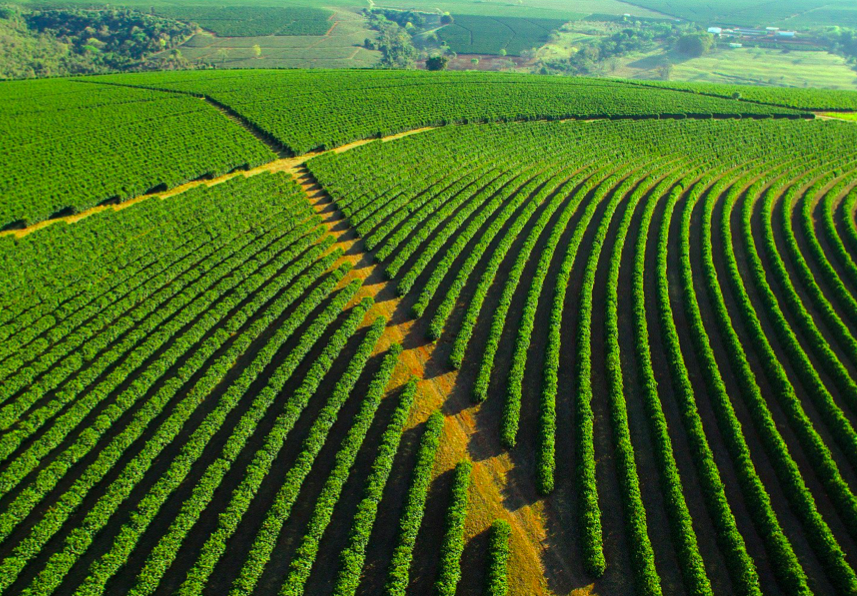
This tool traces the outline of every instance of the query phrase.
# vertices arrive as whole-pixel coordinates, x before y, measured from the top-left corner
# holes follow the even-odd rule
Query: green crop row
[[[385,593],[391,596],[404,596],[407,592],[410,576],[409,572],[417,536],[422,523],[429,486],[432,476],[435,458],[444,424],[442,412],[435,412],[429,418],[421,441],[404,508],[399,521],[399,530],[395,548],[390,561],[385,588]]]
[[[399,403],[382,437],[363,496],[353,520],[347,545],[340,555],[340,567],[334,591],[334,596],[353,596],[358,588],[366,557],[366,550],[377,518],[378,508],[391,472],[409,413],[413,405],[417,389],[417,378],[411,378],[403,390]]]
[[[461,556],[465,547],[464,536],[464,529],[469,501],[469,491],[471,482],[472,464],[467,461],[462,461],[454,467],[450,503],[446,511],[444,536],[440,551],[438,576],[435,586],[435,592],[440,596],[455,596],[456,590],[461,577]]]

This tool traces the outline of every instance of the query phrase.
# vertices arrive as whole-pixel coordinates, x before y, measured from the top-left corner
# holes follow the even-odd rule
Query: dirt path
[[[431,376],[426,374],[427,364],[431,361],[435,345],[427,341],[423,330],[417,328],[419,321],[410,318],[400,299],[395,297],[394,285],[378,273],[379,266],[372,263],[360,239],[355,239],[349,227],[340,225],[343,218],[306,168],[299,165],[293,170],[314,207],[325,219],[324,224],[337,239],[336,245],[345,251],[343,258],[356,266],[342,283],[348,283],[351,279],[359,278],[365,281],[355,300],[367,295],[375,296],[376,303],[368,317],[383,315],[390,321],[378,349],[386,349],[391,343],[401,343],[406,346],[393,379],[392,386],[404,384],[412,376],[419,377],[418,398],[408,424],[408,430],[421,425],[431,413],[445,404],[455,385],[458,373],[452,370]],[[513,526],[513,593],[545,594],[542,561],[553,556],[543,545],[546,535],[542,514],[543,502],[531,503],[522,496],[519,501],[527,504],[513,511],[507,511],[503,504],[508,491],[516,489],[506,483],[506,477],[513,467],[509,453],[502,452],[494,456],[474,462],[473,483],[477,490],[472,491],[468,516],[467,539],[482,534],[496,518],[507,519]],[[447,416],[442,441],[435,468],[435,476],[441,476],[469,454],[473,442],[485,441],[484,436],[477,432],[474,407],[455,408],[457,413]],[[568,563],[557,559],[553,564],[561,567]]]
[[[380,139],[365,139],[347,144],[327,151],[311,152],[295,157],[288,157],[279,159],[248,170],[235,171],[212,179],[200,179],[191,181],[163,192],[147,193],[120,203],[100,205],[68,216],[45,220],[25,228],[0,231],[0,236],[12,235],[18,238],[26,236],[35,231],[60,222],[71,224],[95,214],[108,210],[120,211],[145,200],[154,198],[167,199],[183,193],[200,186],[212,187],[242,175],[247,178],[264,173],[286,172],[290,175],[294,176],[300,167],[313,158],[326,153],[342,153],[360,146],[379,140]],[[434,127],[425,127],[381,138],[380,142],[386,142],[434,129]]]

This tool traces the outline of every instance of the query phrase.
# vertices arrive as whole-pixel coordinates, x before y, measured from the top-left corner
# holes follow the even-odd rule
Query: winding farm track
[[[377,351],[384,352],[392,343],[401,343],[405,348],[393,378],[392,386],[404,385],[412,375],[419,379],[418,392],[420,398],[411,414],[408,429],[423,424],[431,413],[442,407],[447,413],[459,412],[455,415],[447,416],[436,468],[438,475],[448,471],[473,451],[487,453],[491,450],[484,433],[479,433],[466,396],[461,395],[451,400],[458,375],[456,371],[448,370],[438,374],[428,372],[437,346],[425,339],[427,320],[410,318],[407,299],[396,298],[395,283],[384,279],[383,266],[372,264],[373,258],[351,229],[341,224],[346,220],[335,208],[330,198],[303,166],[297,165],[293,171],[315,209],[324,219],[324,224],[336,239],[336,247],[342,248],[345,253],[341,260],[350,262],[355,268],[341,281],[343,285],[355,278],[363,279],[363,284],[354,301],[370,295],[376,300],[369,315],[383,315],[389,322]],[[541,545],[546,535],[539,501],[508,512],[502,504],[510,496],[504,493],[503,479],[513,468],[511,457],[504,452],[495,456],[474,462],[473,483],[480,488],[471,495],[469,514],[487,529],[495,518],[507,519],[513,526],[513,548],[516,564],[528,578],[541,577],[545,558],[549,556],[551,566],[567,566],[557,552]],[[517,502],[533,501],[524,494],[512,495]],[[534,593],[541,590],[541,586],[532,586]]]
[[[101,205],[71,215],[49,219],[24,228],[0,231],[0,236],[11,235],[19,238],[50,225],[63,222],[69,225],[94,214],[107,210],[119,211],[145,200],[156,198],[163,200],[176,196],[200,186],[212,187],[242,175],[247,178],[264,173],[284,172],[294,176],[298,169],[311,159],[325,153],[341,153],[380,139],[368,139],[353,142],[324,152],[311,152],[295,157],[285,157],[248,170],[235,171],[212,179],[200,179],[185,183],[163,192],[147,193],[120,203]],[[386,142],[427,131],[433,127],[427,127],[412,130],[382,138],[381,142]],[[243,124],[238,118],[233,120]]]

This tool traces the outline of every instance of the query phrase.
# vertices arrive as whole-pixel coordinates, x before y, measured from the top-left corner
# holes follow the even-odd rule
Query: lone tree
[[[705,33],[695,33],[680,37],[677,43],[677,48],[680,53],[692,57],[699,57],[707,53],[714,45],[714,38],[711,34]]]
[[[454,23],[454,19],[450,13],[446,11],[441,17],[440,21],[442,25],[447,25],[452,24]]]
[[[443,55],[439,55],[431,57],[426,60],[426,66],[427,70],[432,71],[438,71],[445,70],[447,67],[449,62],[449,58]]]

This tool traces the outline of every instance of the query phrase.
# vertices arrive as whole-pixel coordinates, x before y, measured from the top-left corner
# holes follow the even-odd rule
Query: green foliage
[[[663,87],[712,96],[741,100],[748,102],[780,106],[804,110],[823,111],[857,111],[857,91],[817,89],[798,89],[712,83],[658,82],[647,81],[637,83],[642,85]]]
[[[93,532],[78,529],[65,537],[64,546],[51,557],[45,570],[35,578],[35,586],[47,590],[56,585],[93,539],[161,451],[174,440],[186,422],[231,369],[231,363],[293,303],[305,298],[256,357],[260,363],[269,361],[318,303],[333,290],[348,268],[328,277],[307,296],[305,292],[339,255],[335,252],[320,260],[303,275],[299,274],[320,255],[309,252],[282,275],[274,275],[289,263],[271,263],[267,268],[252,260],[245,262],[253,276],[236,276],[234,281],[244,283],[244,292],[253,292],[272,275],[278,280],[247,300],[239,295],[206,308],[208,316],[183,331],[185,338],[175,343],[158,359],[158,366],[138,376],[99,417],[65,449],[61,458],[39,471],[39,480],[16,495],[15,504],[4,513],[11,529],[21,521],[22,506],[35,506],[65,475],[73,463],[86,456],[123,413],[134,405],[180,357],[183,361],[176,377],[159,387],[121,433],[113,435],[108,445],[99,445],[98,457],[61,497],[52,510],[18,546],[18,556],[3,561],[3,585],[11,583],[44,542],[57,532],[88,494],[119,461],[124,451],[130,447],[184,386],[183,378],[196,380],[160,423],[135,456],[118,471],[118,477],[101,491],[97,506],[87,513],[87,525]],[[258,365],[246,369],[219,398],[217,407],[209,412],[206,424],[198,427],[174,462],[178,467],[195,461],[194,451],[202,447],[263,368]],[[28,454],[6,469],[3,483],[10,489],[13,474],[21,478],[27,469],[18,464],[37,465],[39,453],[46,454],[55,446],[86,417],[86,409],[95,405],[88,397],[59,419],[57,424],[30,446]],[[317,337],[305,334],[304,345],[293,353],[290,366],[295,366]],[[148,350],[171,336],[169,326],[161,334],[143,335]],[[181,475],[173,467],[161,483],[181,482]],[[190,321],[178,319],[174,335],[197,316],[189,311]],[[154,213],[166,212],[170,203],[152,203]],[[119,369],[113,374],[121,377],[110,382],[123,382],[128,373]],[[231,191],[228,185],[215,190],[214,198]],[[135,210],[115,215],[120,221],[133,216]],[[99,223],[110,224],[110,220],[94,219],[95,232],[100,231]],[[222,295],[223,290],[211,289],[209,299]],[[159,484],[151,495],[156,499],[163,494]],[[52,227],[35,236],[52,237]],[[88,394],[93,398],[109,396],[108,392]],[[208,339],[200,346],[195,346],[196,338],[204,337]],[[217,351],[218,357],[208,366],[203,366]],[[141,364],[129,362],[133,369]],[[240,310],[233,308],[243,302]]]
[[[183,43],[194,33],[192,28],[175,20],[128,9],[116,10],[112,9],[84,10],[71,8],[35,10],[9,6],[0,15],[0,78],[27,78],[110,72],[120,70],[142,69],[146,59],[160,52],[174,48]],[[188,65],[171,53],[159,61],[162,68]]]
[[[484,591],[485,596],[507,596],[509,592],[508,579],[508,563],[510,555],[510,548],[511,526],[505,520],[496,520],[492,526],[490,532],[485,590]]]
[[[114,86],[107,86],[59,79],[9,82],[0,87],[0,104],[5,142],[1,151],[7,165],[0,174],[0,227],[16,222],[29,224],[41,221],[65,210],[76,212],[110,200],[121,201],[141,195],[156,187],[173,187],[205,175],[220,175],[242,166],[255,166],[273,159],[276,155],[236,123],[224,117],[214,107],[190,97]]]
[[[449,58],[443,55],[439,55],[431,57],[426,60],[426,69],[430,71],[438,71],[445,70],[449,62]]]
[[[385,592],[391,596],[405,596],[409,582],[409,572],[416,540],[422,521],[435,458],[444,424],[443,414],[439,411],[432,414],[428,419],[419,449],[403,511],[399,521],[399,532],[396,545],[389,567],[385,588]]]
[[[602,76],[611,75],[610,66],[612,61],[636,52],[651,52],[660,47],[672,47],[683,34],[696,31],[696,27],[690,24],[645,19],[626,24],[624,28],[609,35],[600,35],[579,45],[576,52],[567,58],[550,58],[538,60],[547,72],[580,75]],[[600,15],[591,18],[607,18]]]
[[[445,21],[442,16],[441,22],[444,26],[438,33],[438,39],[447,43],[453,52],[463,54],[483,54],[520,56],[523,51],[544,45],[551,31],[559,28],[564,24],[564,20],[531,18],[474,16],[470,15],[455,15],[454,20],[451,16]]]
[[[327,9],[303,7],[241,6],[192,6],[158,7],[156,12],[177,20],[193,23],[222,37],[248,37],[272,35],[287,36],[324,36],[331,27],[330,18],[333,13]]]
[[[366,551],[376,520],[379,505],[396,456],[406,422],[415,399],[417,388],[417,378],[411,378],[403,390],[400,400],[383,436],[364,491],[364,496],[359,505],[349,535],[348,545],[340,555],[340,569],[334,591],[334,596],[353,596],[358,589],[366,555]]]
[[[555,489],[557,464],[571,476],[560,485],[579,509],[572,515],[583,568],[591,578],[610,570],[615,537],[600,526],[609,514],[621,524],[635,590],[646,595],[663,592],[654,553],[675,557],[681,590],[697,596],[713,593],[690,510],[706,515],[731,588],[742,595],[761,594],[760,573],[793,595],[827,584],[838,593],[857,592],[846,548],[857,535],[857,501],[843,468],[857,465],[857,445],[850,420],[857,392],[848,370],[857,364],[855,280],[857,129],[845,122],[798,121],[798,112],[739,99],[622,83],[373,71],[356,73],[231,73],[232,82],[215,72],[92,79],[98,83],[140,81],[182,93],[64,80],[0,84],[0,111],[14,145],[0,150],[18,156],[32,137],[63,144],[62,118],[86,131],[109,131],[134,111],[179,123],[210,95],[229,108],[259,115],[277,97],[360,89],[365,101],[388,101],[386,110],[405,129],[434,116],[399,114],[409,104],[469,122],[313,157],[306,167],[393,281],[386,290],[414,296],[413,311],[434,339],[451,338],[450,360],[474,381],[474,398],[492,400],[495,440],[507,446],[534,445],[534,487],[543,495]],[[138,596],[163,591],[181,568],[185,596],[223,588],[218,571],[235,566],[232,596],[256,592],[276,567],[283,594],[312,593],[317,573],[341,596],[357,593],[380,518],[392,510],[400,516],[391,558],[372,562],[387,569],[386,592],[403,595],[410,586],[418,538],[428,502],[445,416],[438,410],[402,442],[417,397],[417,379],[383,402],[403,349],[395,343],[384,354],[386,319],[362,323],[373,304],[351,267],[302,189],[290,176],[255,172],[177,194],[0,239],[0,539],[10,544],[0,563],[0,592],[104,594],[122,588]],[[472,470],[465,461],[455,468],[441,547],[436,553],[438,594],[453,594],[459,586],[464,538]],[[312,122],[306,143],[368,131],[346,111],[299,122],[251,119],[273,136]],[[508,594],[511,584],[509,524],[496,522],[489,537],[486,594]],[[605,501],[598,457],[606,446],[620,500]],[[606,105],[634,118],[555,122],[562,110],[608,116]],[[297,506],[306,514],[297,539],[281,540]],[[740,120],[714,119],[711,107],[748,110]],[[764,563],[759,572],[744,541],[751,534]],[[661,503],[665,528],[654,528],[650,502]],[[338,522],[342,553],[324,551]],[[248,537],[243,558],[227,560],[231,545]],[[655,117],[672,100],[682,103],[676,118]],[[521,413],[538,406],[538,419],[520,426]],[[808,96],[781,94],[775,96],[801,105]],[[319,568],[339,555],[338,570]],[[466,105],[475,96],[496,102]]]
[[[412,68],[419,53],[413,45],[411,36],[404,25],[400,25],[397,21],[388,20],[385,16],[385,12],[396,12],[394,11],[368,11],[364,11],[368,15],[370,27],[378,32],[378,38],[373,44],[373,48],[382,51],[382,58],[377,66],[381,68]]]
[[[400,71],[255,71],[236,74],[228,72],[201,72],[117,75],[98,79],[109,82],[177,90],[210,97],[228,106],[297,153],[338,146],[352,141],[396,133],[425,126],[472,122],[573,118],[686,116],[721,117],[744,115],[761,117],[777,115],[798,118],[802,114],[789,109],[679,92],[649,91],[625,82],[577,78],[539,77],[495,73]]]
[[[450,502],[446,512],[444,536],[440,552],[438,578],[435,584],[435,591],[438,596],[455,596],[457,586],[461,576],[460,559],[465,546],[464,539],[464,527],[466,519],[469,500],[469,492],[471,480],[472,464],[467,461],[462,461],[454,467]]]
[[[396,344],[391,347],[383,361],[380,370],[375,374],[369,387],[336,456],[334,468],[330,473],[318,499],[306,533],[290,563],[289,572],[280,590],[281,596],[299,596],[305,593],[305,586],[319,550],[321,540],[331,520],[334,510],[365,438],[379,406],[402,351],[401,345]],[[381,317],[376,325],[378,330],[376,338],[380,336],[386,323]],[[404,415],[400,414],[398,418],[403,419]],[[401,430],[401,422],[397,425]]]
[[[678,52],[686,56],[693,57],[699,57],[704,55],[709,52],[714,45],[714,36],[708,33],[695,33],[681,36],[676,43],[676,48]]]

